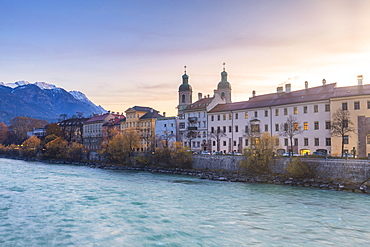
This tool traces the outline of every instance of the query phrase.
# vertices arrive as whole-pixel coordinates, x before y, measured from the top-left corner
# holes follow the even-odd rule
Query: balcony
[[[190,122],[197,122],[197,117],[189,117],[188,120]]]
[[[198,127],[188,127],[188,130],[198,130]]]

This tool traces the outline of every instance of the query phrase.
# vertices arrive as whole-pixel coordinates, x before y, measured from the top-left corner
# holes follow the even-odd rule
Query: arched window
[[[184,103],[185,103],[185,95],[182,95],[182,99],[181,102]]]
[[[225,93],[223,91],[221,94],[221,98],[224,99],[225,97]]]

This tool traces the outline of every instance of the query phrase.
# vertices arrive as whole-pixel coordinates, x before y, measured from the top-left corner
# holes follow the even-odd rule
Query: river
[[[163,174],[153,174],[149,172],[105,170],[81,166],[48,164],[6,159],[0,159],[0,246],[238,246],[370,246],[370,195],[307,188],[262,184],[233,183],[204,180],[192,177]]]

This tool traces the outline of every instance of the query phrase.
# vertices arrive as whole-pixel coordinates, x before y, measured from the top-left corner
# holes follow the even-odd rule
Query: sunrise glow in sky
[[[364,84],[370,84],[370,1],[364,0],[252,0],[192,0],[184,1],[164,0],[160,1],[88,0],[34,1],[0,0],[0,82],[8,83],[23,80],[31,82],[44,81],[66,89],[83,91],[95,104],[101,105],[108,110],[122,112],[134,105],[150,106],[168,115],[176,115],[178,89],[185,64],[195,99],[198,92],[211,95],[220,80],[223,62],[225,62],[228,79],[232,86],[232,101],[248,100],[253,89],[259,94],[275,92],[277,86],[287,81],[292,84],[292,90],[303,89],[306,79],[311,87],[320,85],[324,77],[328,83],[337,82],[339,86],[356,85],[358,75],[364,75]]]

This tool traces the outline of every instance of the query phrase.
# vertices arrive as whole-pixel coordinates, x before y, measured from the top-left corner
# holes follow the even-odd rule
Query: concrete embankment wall
[[[335,159],[314,159],[302,158],[303,161],[314,168],[317,178],[328,180],[337,180],[348,181],[356,183],[362,182],[370,178],[370,161],[366,160],[355,160],[347,159],[349,160]],[[238,164],[243,158],[243,156],[213,156],[197,155],[194,156],[193,167],[195,169],[236,172],[242,172],[246,171]],[[273,173],[286,174],[285,168],[290,159],[284,157],[282,158],[276,158],[272,167]]]

